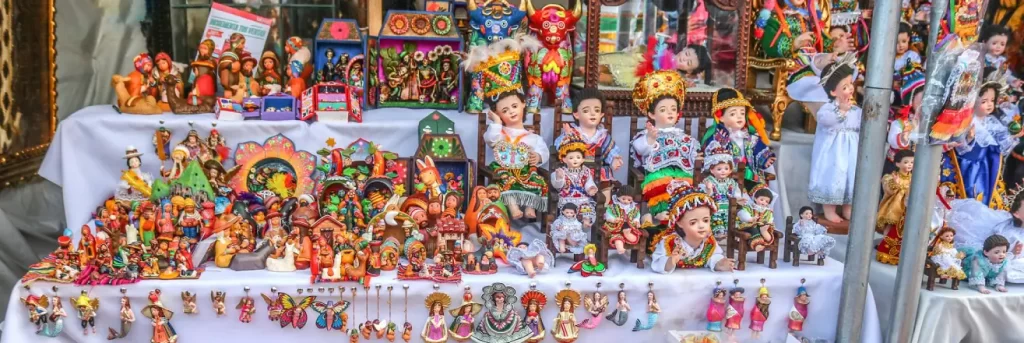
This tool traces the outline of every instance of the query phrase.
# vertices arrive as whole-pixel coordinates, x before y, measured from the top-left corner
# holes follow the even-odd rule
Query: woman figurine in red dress
[[[725,289],[720,287],[721,283],[722,282],[718,281],[713,291],[713,296],[707,310],[706,315],[708,321],[707,330],[710,331],[718,332],[722,331],[724,321],[726,317],[727,308],[726,301],[726,293]]]
[[[760,338],[760,334],[764,329],[764,325],[769,316],[769,309],[771,302],[769,292],[765,285],[765,279],[761,279],[761,283],[762,285],[759,290],[759,294],[754,306],[751,311],[751,321],[750,328],[752,331],[752,338],[756,340]]]
[[[809,295],[806,288],[803,284],[806,280],[801,278],[801,285],[798,289],[798,293],[794,300],[794,306],[790,313],[788,323],[789,321],[788,327],[791,332],[801,332],[808,313]]]

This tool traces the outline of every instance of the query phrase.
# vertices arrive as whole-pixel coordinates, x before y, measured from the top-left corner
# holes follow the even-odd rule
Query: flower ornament
[[[417,15],[412,17],[411,22],[411,28],[413,32],[419,35],[424,35],[431,31],[431,26],[430,21],[426,15]]]
[[[424,60],[425,56],[424,52],[420,51],[416,51],[413,56],[414,60],[415,60],[418,62],[420,62]]]
[[[431,144],[431,151],[435,156],[440,157],[447,157],[451,154],[452,150],[452,143],[445,139],[435,139]]]
[[[329,31],[331,35],[334,39],[344,39],[349,38],[352,32],[351,27],[345,23],[341,22],[332,22]]]
[[[452,24],[450,18],[444,15],[437,15],[433,17],[431,25],[434,33],[439,36],[444,36],[451,32],[452,28]]]
[[[401,35],[407,33],[410,28],[409,19],[403,14],[396,14],[392,16],[390,21],[388,25],[392,32],[397,35]]]

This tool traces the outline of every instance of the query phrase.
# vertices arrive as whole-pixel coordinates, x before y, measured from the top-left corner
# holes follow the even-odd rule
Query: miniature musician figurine
[[[741,187],[732,176],[734,168],[734,160],[731,152],[716,139],[708,142],[705,148],[705,157],[703,167],[703,172],[710,172],[710,176],[704,178],[698,186],[699,190],[714,198],[718,208],[713,212],[711,225],[714,237],[718,240],[724,241],[727,237],[730,209],[730,199],[734,199],[738,204],[743,205],[747,203],[747,199]]]
[[[712,292],[712,296],[711,301],[706,312],[706,319],[708,320],[707,331],[720,332],[723,330],[723,325],[725,321],[727,313],[726,296],[726,290],[721,287],[721,283],[719,280]]]
[[[799,220],[793,224],[793,234],[799,237],[798,247],[801,254],[805,254],[809,256],[816,256],[819,265],[823,265],[825,259],[836,244],[835,239],[827,234],[827,229],[816,222],[814,218],[813,208],[804,205],[799,211]]]
[[[646,113],[648,118],[646,129],[635,136],[631,144],[637,163],[643,167],[646,172],[641,186],[644,199],[648,202],[650,213],[660,222],[667,221],[670,195],[667,189],[671,183],[679,181],[692,185],[694,161],[698,153],[699,143],[681,129],[676,127],[686,94],[684,82],[678,74],[672,71],[656,71],[643,76],[636,84],[633,91],[634,103],[640,111]],[[649,216],[645,214],[644,222],[650,222]]]
[[[95,325],[96,317],[99,304],[99,298],[90,298],[87,291],[82,290],[79,297],[74,301],[76,309],[77,309],[84,335],[88,335],[90,327],[93,334],[96,334]]]
[[[149,199],[152,191],[151,187],[153,180],[151,175],[142,171],[141,158],[142,154],[133,146],[127,146],[124,158],[126,161],[128,169],[122,172],[115,199],[119,200],[138,201]]]
[[[739,220],[738,229],[750,233],[749,244],[751,249],[758,252],[762,251],[775,244],[775,231],[773,210],[772,208],[774,195],[772,191],[762,185],[757,187],[753,190],[751,195],[752,201],[748,201],[740,210],[737,215]]]
[[[550,236],[555,246],[555,250],[559,253],[567,253],[580,254],[584,252],[584,246],[588,244],[589,235],[583,230],[584,225],[579,222],[577,218],[577,208],[575,204],[567,203],[561,207],[561,214],[551,225],[551,229]]]
[[[651,267],[656,273],[670,273],[677,268],[710,268],[716,271],[732,271],[734,267],[734,260],[724,257],[722,250],[713,236],[710,225],[711,219],[711,213],[717,209],[717,205],[711,197],[704,193],[695,190],[687,184],[680,185],[678,181],[670,186],[672,195],[670,203],[669,216],[669,229],[663,231],[652,239],[655,245]]]
[[[584,166],[585,156],[588,148],[576,131],[570,128],[568,124],[564,124],[564,138],[558,148],[559,158],[564,165],[554,170],[551,177],[551,186],[559,191],[558,207],[563,209],[566,204],[572,204],[576,207],[584,227],[590,228],[596,218],[595,208],[596,204],[593,197],[598,191],[593,172],[589,167]]]
[[[596,173],[597,183],[609,182],[614,180],[613,172],[618,171],[623,165],[623,159],[619,148],[609,133],[601,123],[604,119],[605,99],[597,88],[590,87],[581,90],[579,98],[573,103],[577,106],[573,115],[578,123],[570,125],[574,135],[580,137],[587,146],[584,157],[585,162],[601,161],[599,169]],[[562,134],[555,138],[554,145],[559,150],[570,132],[564,129]],[[610,195],[606,192],[605,197],[609,199]]]
[[[492,149],[495,159],[490,165],[495,177],[492,181],[502,188],[501,199],[508,208],[512,219],[529,218],[537,218],[537,211],[546,211],[548,186],[546,181],[538,172],[538,168],[543,165],[550,154],[546,144],[541,136],[527,130],[524,126],[525,97],[521,85],[520,79],[522,72],[519,62],[521,53],[536,48],[534,44],[510,38],[488,46],[475,48],[463,64],[472,72],[483,72],[484,99],[490,110],[487,115],[489,121],[483,137],[487,145]],[[509,64],[513,65],[511,71],[501,69],[508,68]]]
[[[715,119],[715,125],[707,130],[701,140],[704,147],[705,156],[708,156],[712,141],[716,141],[727,150],[734,160],[734,168],[742,161],[745,165],[743,187],[748,191],[759,185],[767,185],[771,174],[767,171],[773,166],[776,158],[769,146],[769,138],[765,130],[765,121],[749,102],[740,92],[732,88],[722,88],[714,93],[712,113]],[[705,161],[705,169],[709,162]]]
[[[761,333],[764,329],[764,325],[767,321],[769,316],[769,308],[771,303],[769,291],[764,284],[765,280],[761,278],[761,286],[758,293],[758,297],[755,302],[755,306],[751,310],[751,321],[750,328],[752,331],[752,338],[759,339]]]
[[[855,103],[854,94],[855,90],[854,77],[856,59],[851,53],[824,68],[821,79],[822,84],[831,101],[822,106],[817,112],[817,128],[813,146],[811,166],[812,171],[809,179],[808,196],[811,201],[823,205],[825,219],[833,223],[839,223],[850,218],[854,184],[855,168],[862,111]],[[842,204],[842,219],[837,212],[837,208]]]
[[[901,150],[894,155],[897,170],[884,176],[881,181],[884,195],[879,207],[876,232],[886,235],[877,247],[876,259],[880,262],[894,265],[898,264],[902,243],[904,218],[906,213],[912,172],[914,164],[914,152],[909,150]]]
[[[590,329],[596,328],[601,322],[605,312],[608,307],[608,297],[600,293],[599,286],[600,288],[600,281],[598,284],[598,289],[590,296],[584,296],[583,301],[584,307],[589,315],[589,316],[580,323],[579,327]]]
[[[805,286],[804,285],[805,279],[801,279],[801,285],[797,291],[797,295],[794,299],[793,307],[790,311],[789,317],[788,319],[789,323],[788,327],[790,332],[794,333],[802,331],[803,327],[808,315],[809,295]]]

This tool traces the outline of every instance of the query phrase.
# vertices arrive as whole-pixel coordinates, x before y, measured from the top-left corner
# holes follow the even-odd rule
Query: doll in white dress
[[[962,261],[966,253],[957,250],[954,245],[955,230],[949,227],[944,227],[938,231],[930,247],[929,260],[937,266],[936,271],[940,278],[944,279],[948,278],[956,280],[961,280],[967,277],[962,267]]]
[[[812,202],[824,205],[824,219],[837,223],[850,218],[862,111],[854,102],[855,87],[854,82],[855,58],[848,55],[824,68],[822,76],[822,84],[831,100],[820,108],[817,113],[817,126],[812,153],[811,170],[808,191],[809,198]],[[837,212],[838,206],[842,206],[842,219]]]
[[[827,229],[814,220],[813,208],[804,205],[799,211],[799,220],[793,224],[793,234],[799,237],[798,247],[801,253],[810,256],[816,256],[819,262],[822,262],[836,244],[835,239],[827,234]]]
[[[565,253],[582,254],[585,246],[589,243],[588,239],[589,235],[583,230],[584,226],[578,219],[578,209],[575,204],[567,203],[561,207],[561,214],[551,225],[551,229],[550,236],[558,253]]]
[[[984,204],[974,199],[961,199],[952,201],[948,222],[949,226],[956,230],[954,242],[958,249],[966,252],[969,258],[974,251],[982,250],[986,239],[993,235],[1001,235],[1007,240],[1009,245],[1006,253],[1005,280],[1012,283],[1024,283],[1024,208],[1022,204],[1024,197],[1010,196],[1010,211],[993,210]]]

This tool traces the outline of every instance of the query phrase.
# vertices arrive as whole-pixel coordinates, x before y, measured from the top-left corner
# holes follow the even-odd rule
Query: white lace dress
[[[509,250],[508,257],[509,262],[521,273],[525,275],[527,272],[523,266],[522,259],[531,259],[539,255],[543,255],[546,262],[543,269],[539,268],[535,269],[537,273],[547,271],[555,260],[551,252],[543,241],[535,238],[526,248],[522,248],[516,247]]]
[[[793,231],[799,238],[798,248],[802,254],[811,255],[815,255],[820,258],[828,256],[832,248],[835,246],[836,242],[834,238],[827,235],[827,229],[813,220],[802,219],[794,224]]]
[[[573,254],[582,254],[585,245],[589,243],[589,236],[583,229],[583,225],[579,220],[567,218],[562,215],[552,223],[550,235],[553,242],[557,245],[562,240],[571,240],[577,243],[573,245],[566,241],[566,249]]]
[[[969,255],[982,249],[985,239],[994,234],[1003,235],[1009,241],[1009,248],[1005,270],[1006,274],[1006,281],[1013,283],[1024,283],[1024,252],[1018,254],[1014,253],[1015,248],[1019,243],[1024,251],[1024,228],[1016,225],[1013,218],[1009,212],[992,209],[973,199],[954,200],[950,205],[952,209],[949,215],[948,225],[958,231],[955,238],[956,247]]]
[[[844,114],[840,114],[835,103],[829,102],[822,106],[817,114],[817,128],[812,151],[811,170],[808,189],[808,197],[811,202],[826,205],[840,205],[852,203],[855,173],[862,113],[860,107],[854,106]]]

